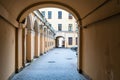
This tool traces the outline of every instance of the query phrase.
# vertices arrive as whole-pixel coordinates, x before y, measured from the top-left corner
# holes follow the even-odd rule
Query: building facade
[[[64,47],[68,48],[72,47],[77,46],[77,26],[75,18],[72,16],[73,15],[64,10],[57,8],[41,8],[43,9],[39,9],[39,10],[48,21],[49,22],[52,27],[53,25],[53,27],[56,32],[55,40],[56,42],[56,47]]]
[[[55,47],[55,33],[54,29],[53,29],[45,18],[40,12],[40,11],[37,10],[33,12],[28,15],[26,19],[26,25],[25,23],[26,28],[25,26],[23,33],[24,32],[23,34],[24,36],[25,54],[23,55],[24,57],[24,64],[26,64],[26,62],[30,62],[35,58],[40,57],[38,56],[42,55],[51,49]]]

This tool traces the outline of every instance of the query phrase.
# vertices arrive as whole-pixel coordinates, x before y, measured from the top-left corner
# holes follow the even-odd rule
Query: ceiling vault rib
[[[107,0],[105,1],[97,7],[90,12],[88,14],[81,18],[82,20],[86,18],[93,13],[106,4],[110,1],[112,0]]]

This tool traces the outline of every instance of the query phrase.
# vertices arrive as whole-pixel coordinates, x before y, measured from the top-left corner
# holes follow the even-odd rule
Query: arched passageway
[[[80,52],[81,59],[78,59],[79,63],[78,69],[83,73],[88,75],[88,76],[94,80],[119,80],[120,78],[120,74],[119,70],[120,64],[119,65],[120,47],[119,45],[120,41],[120,36],[119,38],[120,31],[120,27],[119,19],[120,21],[120,16],[119,11],[120,13],[120,7],[119,0],[103,0],[99,1],[95,0],[88,1],[90,0],[82,1],[78,0],[74,1],[64,0],[65,1],[57,0],[59,1],[50,0],[52,1],[46,0],[33,0],[29,1],[25,0],[20,0],[16,1],[12,0],[1,0],[0,3],[0,27],[1,25],[0,32],[0,38],[1,36],[0,43],[0,52],[0,61],[1,65],[0,70],[1,73],[0,78],[2,80],[7,80],[9,77],[11,75],[17,70],[21,68],[23,66],[21,61],[23,52],[24,52],[23,45],[22,31],[25,26],[24,24],[25,18],[28,14],[34,10],[39,8],[53,6],[51,7],[56,7],[67,10],[69,12],[73,14],[77,20],[79,25],[79,28],[81,36],[79,35]]]
[[[56,47],[59,47],[57,48],[61,47],[65,47],[65,38],[61,36],[57,36],[59,37],[56,37],[55,41],[56,43]]]

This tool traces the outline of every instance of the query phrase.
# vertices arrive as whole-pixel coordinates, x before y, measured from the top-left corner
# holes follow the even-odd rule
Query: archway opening
[[[55,47],[60,48],[64,48],[65,46],[65,38],[62,36],[58,36],[57,38],[56,36],[55,43]]]
[[[50,24],[52,23],[47,20],[52,18],[51,17],[50,14],[51,14],[49,10],[48,12],[48,16],[47,16],[48,18],[46,19],[45,15],[44,17],[44,12],[40,11],[40,9],[43,9],[41,8],[38,10],[36,10],[29,14],[30,19],[31,21],[29,22],[32,22],[30,26],[32,28],[28,29],[30,30],[30,32],[26,32],[31,35],[31,40],[30,49],[28,50],[32,51],[28,54],[30,54],[30,56],[28,56],[30,60],[28,61],[32,61],[34,58],[35,57],[40,57],[38,56],[43,55],[55,47],[60,47],[71,48],[76,46],[78,42],[77,37],[78,37],[77,35],[79,31],[78,28],[78,20],[81,18],[77,17],[76,13],[72,12],[73,13],[69,13],[72,11],[70,9],[70,12],[65,11],[67,12],[67,16],[66,14],[68,20],[69,20],[65,27],[65,25],[62,27],[66,29],[65,30],[61,28],[60,29],[61,25],[62,24],[66,21],[61,17],[62,16],[58,16],[58,20],[59,18],[60,17],[60,19],[62,19],[62,22],[58,23],[57,24],[58,28],[57,32],[55,29],[54,31],[54,25]],[[74,51],[76,52],[74,56],[76,56],[76,57],[76,59],[73,59],[73,57],[70,57],[66,56],[66,60],[72,60],[70,61],[75,60],[76,70],[77,68],[77,60],[80,60],[78,59],[77,58],[80,57],[75,55],[80,52],[77,51],[79,50]],[[27,12],[24,12],[23,15],[22,14],[20,18],[19,16],[19,21],[21,22],[23,18],[26,14],[25,13]],[[39,42],[36,42],[36,40],[40,34],[40,37]],[[48,61],[48,63],[53,63],[56,61]],[[37,52],[39,50],[35,48],[41,47],[40,48],[40,50],[41,51]],[[69,49],[68,51],[67,50],[65,51],[68,55]],[[61,14],[61,11],[58,11],[58,14]],[[73,20],[73,23],[69,22]],[[39,25],[34,25],[37,23]],[[39,33],[39,32],[41,33],[38,35],[37,33]],[[56,36],[56,33],[60,33],[58,34]],[[33,40],[32,37],[35,37]],[[31,49],[34,49],[33,52]],[[63,8],[60,9],[64,10]],[[61,6],[59,5],[58,5],[59,7]],[[75,17],[73,16],[74,14],[75,16]],[[62,17],[64,18],[66,16]],[[72,52],[72,51],[73,50],[69,51]],[[53,16],[55,16],[54,14]],[[32,33],[33,31],[33,35]],[[63,51],[65,50],[61,50]],[[66,11],[66,8],[65,9]],[[35,42],[32,42],[33,41]],[[39,54],[36,54],[37,53]]]

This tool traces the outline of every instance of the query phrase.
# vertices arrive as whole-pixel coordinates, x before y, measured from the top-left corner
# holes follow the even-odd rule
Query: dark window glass
[[[58,19],[62,19],[62,11],[58,11]]]
[[[68,37],[68,41],[69,45],[72,45],[72,37]]]
[[[50,11],[48,11],[48,19],[51,19],[52,17],[52,12]]]
[[[69,13],[68,18],[71,19],[72,19],[72,14]]]
[[[62,31],[62,24],[58,24],[58,31]]]

